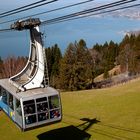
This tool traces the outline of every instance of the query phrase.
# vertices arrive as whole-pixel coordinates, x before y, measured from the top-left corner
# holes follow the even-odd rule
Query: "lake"
[[[140,20],[124,18],[124,17],[99,16],[97,17],[90,17],[71,21],[63,22],[64,23],[54,24],[50,25],[41,27],[41,31],[43,32],[45,37],[44,36],[45,47],[49,47],[55,44],[56,43],[58,44],[62,52],[63,53],[64,53],[69,43],[71,42],[80,41],[78,40],[83,39],[87,42],[87,47],[90,48],[95,44],[97,43],[102,44],[108,41],[108,42],[112,40],[115,42],[120,43],[123,38],[126,32],[131,31],[135,31],[140,30]],[[3,59],[10,55],[21,56],[28,56],[29,50],[29,40],[30,42],[29,35],[29,31],[25,31],[21,32],[10,32],[0,33],[0,55]]]

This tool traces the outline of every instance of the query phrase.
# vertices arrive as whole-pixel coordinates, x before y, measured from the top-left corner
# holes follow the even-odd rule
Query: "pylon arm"
[[[44,63],[43,48],[41,34],[39,31],[39,27],[38,25],[34,27],[32,26],[31,25],[30,32],[30,39],[31,37],[30,44],[30,52],[28,61],[26,65],[22,71],[16,75],[12,77],[9,79],[10,83],[17,87],[20,90],[24,91],[30,89],[41,87],[43,87],[44,69]]]
[[[15,30],[19,30],[20,31],[26,29],[30,29],[34,27],[39,26],[41,24],[41,20],[40,22],[39,18],[29,18],[31,19],[23,20],[19,20],[13,24],[12,23],[10,28]]]

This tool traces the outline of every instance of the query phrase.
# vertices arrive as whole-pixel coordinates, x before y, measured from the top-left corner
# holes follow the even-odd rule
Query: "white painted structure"
[[[14,76],[9,79],[10,83],[14,85],[18,90],[24,91],[30,89],[42,87],[46,86],[43,83],[44,78],[45,66],[44,61],[46,56],[45,56],[43,51],[46,51],[43,48],[42,40],[42,36],[40,31],[39,30],[39,25],[34,25],[30,27],[28,22],[33,22],[31,21],[18,22],[20,23],[20,29],[18,28],[17,30],[22,30],[22,25],[25,30],[26,28],[30,29],[30,49],[29,58],[27,63],[23,70]],[[17,28],[17,25],[16,27],[13,28]],[[16,22],[15,25],[17,24]]]

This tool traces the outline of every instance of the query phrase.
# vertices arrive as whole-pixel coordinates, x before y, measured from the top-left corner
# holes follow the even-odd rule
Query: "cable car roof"
[[[18,99],[23,98],[33,98],[38,97],[44,95],[52,96],[54,95],[58,95],[59,93],[58,91],[51,87],[44,88],[40,88],[28,90],[23,92],[21,91],[22,92],[18,92],[17,88],[15,87],[11,84],[10,85],[9,79],[0,79],[0,86],[1,86],[9,92]]]

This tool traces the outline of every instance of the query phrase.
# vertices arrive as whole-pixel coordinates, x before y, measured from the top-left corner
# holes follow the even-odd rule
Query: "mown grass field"
[[[90,136],[90,140],[140,140],[140,79],[138,80],[132,81],[126,84],[110,88],[103,89],[82,91],[74,92],[67,92],[61,93],[62,100],[63,106],[63,118],[62,122],[48,126],[25,132],[21,132],[9,118],[2,112],[0,112],[0,140],[87,140]]]

